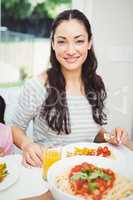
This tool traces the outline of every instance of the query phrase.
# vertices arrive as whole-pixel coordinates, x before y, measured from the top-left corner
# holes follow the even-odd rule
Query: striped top
[[[19,127],[26,131],[30,121],[33,120],[33,140],[36,142],[41,142],[41,143],[53,141],[54,142],[66,143],[84,141],[93,142],[94,139],[96,135],[100,129],[100,125],[96,124],[92,117],[92,112],[91,107],[87,100],[85,96],[73,96],[67,95],[67,99],[68,107],[70,115],[71,133],[68,135],[63,134],[61,135],[57,135],[57,133],[50,129],[47,124],[45,120],[40,116],[40,112],[42,104],[44,101],[46,97],[47,93],[43,83],[38,79],[37,78],[33,78],[33,79],[27,81],[22,89],[16,109],[15,113],[12,120],[12,125]]]

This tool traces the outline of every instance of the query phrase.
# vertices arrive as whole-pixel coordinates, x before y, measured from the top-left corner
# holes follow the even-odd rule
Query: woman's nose
[[[75,54],[76,50],[74,45],[72,44],[68,44],[66,53],[70,55],[71,55]]]

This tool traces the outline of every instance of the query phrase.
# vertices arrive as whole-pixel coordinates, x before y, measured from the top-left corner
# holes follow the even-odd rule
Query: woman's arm
[[[94,142],[99,143],[103,142],[107,142],[104,137],[104,133],[107,131],[103,128],[102,127],[96,136],[94,140]]]
[[[36,80],[28,80],[24,85],[21,91],[16,109],[16,110],[12,118],[11,123],[13,135],[13,140],[15,145],[19,147],[23,152],[23,162],[26,166],[27,163],[34,166],[39,166],[41,165],[41,161],[42,153],[39,145],[33,143],[32,139],[27,136],[25,131],[27,128],[31,120],[36,116],[37,110],[41,104],[41,101],[38,101],[38,96],[41,95],[37,93],[38,89],[38,85],[36,82]]]
[[[13,139],[14,144],[18,147],[23,151],[23,164],[26,166],[30,165],[35,166],[41,166],[42,162],[42,150],[40,146],[32,141],[32,139],[27,136],[26,135],[24,131],[20,128],[16,127],[12,127]]]
[[[17,127],[12,127],[13,141],[16,146],[21,149],[23,149],[23,146],[28,145],[26,144],[32,143],[32,139],[28,137],[22,129]]]

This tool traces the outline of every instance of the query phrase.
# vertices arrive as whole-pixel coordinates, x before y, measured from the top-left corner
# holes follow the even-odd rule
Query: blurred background
[[[75,8],[81,10],[90,20],[92,28],[94,46],[98,60],[98,72],[102,77],[104,79],[108,95],[108,99],[106,103],[108,118],[108,127],[109,131],[113,127],[125,127],[128,131],[130,136],[133,140],[133,94],[132,90],[133,80],[132,76],[133,74],[133,21],[132,23],[133,15],[133,0],[54,0],[1,0],[0,29],[0,93],[3,94],[9,104],[15,104],[14,100],[11,100],[8,90],[13,90],[15,94],[20,85],[22,85],[24,80],[38,74],[48,67],[49,63],[49,41],[51,24],[57,14],[67,8]],[[8,100],[10,97],[10,103]]]
[[[51,25],[54,18],[57,14],[63,10],[71,7],[71,0],[1,0],[1,12],[0,43],[1,41],[0,48],[0,63],[3,68],[3,72],[0,76],[0,83],[11,82],[15,82],[23,80],[27,77],[37,74],[46,68],[48,64],[49,48],[49,41]]]

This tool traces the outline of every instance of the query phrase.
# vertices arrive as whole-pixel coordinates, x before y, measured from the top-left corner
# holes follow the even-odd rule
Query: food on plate
[[[6,163],[0,163],[0,181],[1,183],[8,174],[8,172],[7,168]]]
[[[56,177],[55,182],[57,188],[64,192],[68,193],[77,197],[82,197],[83,199],[90,200],[121,200],[125,197],[129,196],[133,194],[133,181],[129,180],[125,177],[123,177],[119,175],[111,169],[107,169],[98,167],[92,164],[85,162],[81,163],[83,164],[76,165],[63,174],[59,176]]]
[[[82,147],[74,147],[74,151],[72,152],[67,152],[67,157],[78,155],[90,155],[88,156],[92,155],[97,156],[101,156],[106,157],[111,156],[111,152],[107,146],[100,146],[96,148],[89,148],[85,147],[81,148]]]

